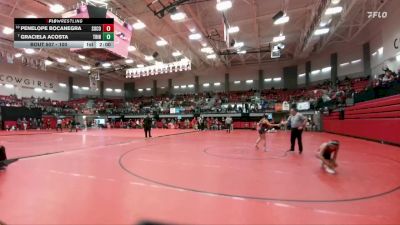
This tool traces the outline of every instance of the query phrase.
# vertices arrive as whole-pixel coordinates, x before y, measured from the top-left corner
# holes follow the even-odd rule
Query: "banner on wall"
[[[12,84],[19,87],[31,89],[33,88],[54,89],[55,87],[55,82],[53,81],[48,81],[39,79],[29,78],[28,77],[24,75],[8,74],[0,72],[0,83],[5,84]]]
[[[309,110],[310,108],[310,102],[306,101],[308,102],[301,102],[297,103],[297,110],[300,111],[305,110]]]
[[[290,109],[290,104],[286,101],[284,101],[282,105],[282,110],[285,111],[289,111]]]
[[[31,57],[22,56],[19,58],[15,58],[15,52],[10,52],[6,50],[1,50],[0,53],[0,63],[14,64],[15,62],[19,62],[19,61],[25,66],[27,66],[35,69],[39,69],[45,71],[46,71],[45,59],[39,59]]]

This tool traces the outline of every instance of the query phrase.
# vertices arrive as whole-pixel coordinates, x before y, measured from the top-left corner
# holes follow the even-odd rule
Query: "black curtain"
[[[39,108],[16,107],[1,107],[1,112],[2,120],[5,121],[15,121],[19,118],[21,119],[25,117],[26,119],[31,118],[35,118],[39,119],[42,118],[42,110]]]

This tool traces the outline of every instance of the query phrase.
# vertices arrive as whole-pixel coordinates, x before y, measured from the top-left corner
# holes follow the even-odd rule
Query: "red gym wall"
[[[400,144],[400,136],[398,128],[400,128],[400,95],[397,95],[369,101],[356,104],[355,106],[345,108],[345,120],[339,120],[339,113],[334,111],[330,116],[324,116],[323,123],[324,131],[334,133],[369,139],[371,140],[380,141],[396,144]]]

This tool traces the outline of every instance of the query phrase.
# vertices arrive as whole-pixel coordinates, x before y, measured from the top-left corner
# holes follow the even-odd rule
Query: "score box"
[[[112,32],[103,32],[102,35],[102,40],[105,41],[114,41],[114,33]]]
[[[114,24],[103,24],[103,32],[114,32]]]

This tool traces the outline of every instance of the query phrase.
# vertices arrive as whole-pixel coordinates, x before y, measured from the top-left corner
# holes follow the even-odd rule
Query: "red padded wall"
[[[324,119],[324,131],[335,133],[347,135],[364,138],[380,141],[390,142],[391,143],[400,144],[400,131],[399,133],[400,125],[400,119],[386,118],[388,119],[357,119],[335,120],[330,120]]]
[[[356,105],[345,109],[345,120],[340,120],[337,112],[332,113],[330,116],[325,116],[323,120],[324,131],[340,134],[347,135],[392,143],[396,144],[400,144],[400,95],[396,95],[380,99],[377,99],[357,104]]]

